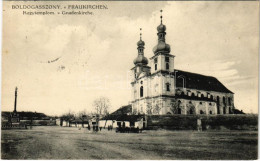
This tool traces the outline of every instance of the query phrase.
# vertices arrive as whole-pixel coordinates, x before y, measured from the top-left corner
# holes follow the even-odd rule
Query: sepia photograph
[[[199,160],[258,160],[258,155],[259,41],[259,1],[63,1],[21,1],[3,0],[2,5],[2,19],[1,94],[1,159],[6,160]]]

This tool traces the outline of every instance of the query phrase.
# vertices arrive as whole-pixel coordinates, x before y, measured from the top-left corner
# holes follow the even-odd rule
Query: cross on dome
[[[160,19],[161,17],[161,25],[162,23],[162,18],[163,18],[162,14],[163,10],[160,10],[161,14]]]

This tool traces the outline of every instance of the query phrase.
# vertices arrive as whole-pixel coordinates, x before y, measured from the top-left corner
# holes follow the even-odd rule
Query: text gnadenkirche
[[[107,5],[63,5],[65,6],[59,5],[12,5],[12,9],[50,9],[54,10],[65,9],[108,9]]]

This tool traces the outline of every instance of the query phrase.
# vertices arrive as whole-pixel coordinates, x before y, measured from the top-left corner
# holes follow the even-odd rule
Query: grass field
[[[257,131],[207,131],[203,132],[191,131],[167,131],[163,130],[155,131],[145,131],[139,134],[131,133],[116,133],[112,131],[103,130],[97,133],[90,132],[86,129],[82,129],[80,130],[74,127],[40,127],[34,127],[30,130],[2,130],[1,147],[2,159],[198,159],[240,159],[257,159]]]

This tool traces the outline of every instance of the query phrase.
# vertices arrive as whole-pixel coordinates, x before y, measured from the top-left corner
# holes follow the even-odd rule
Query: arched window
[[[184,96],[184,92],[182,92],[181,95]]]
[[[228,103],[230,107],[231,105],[231,99],[232,98],[228,97]]]
[[[168,71],[169,67],[169,63],[166,63],[166,68]]]
[[[165,62],[169,62],[169,57],[165,57]]]
[[[229,109],[229,114],[232,114],[232,111],[230,106]]]
[[[168,83],[166,83],[166,90],[169,91],[170,91],[170,84]]]
[[[204,98],[204,96],[205,95],[201,94],[201,98]]]
[[[200,114],[204,114],[203,110],[200,110]]]
[[[209,114],[212,114],[212,111],[209,111]]]
[[[177,108],[177,114],[181,114],[181,108]]]
[[[217,114],[220,114],[220,110],[219,103],[220,99],[219,101],[219,96],[217,96]]]
[[[155,64],[155,70],[157,70],[157,64]]]
[[[189,111],[189,114],[193,114],[193,110],[191,108]]]
[[[226,100],[224,96],[223,97],[223,104],[226,105]]]
[[[210,99],[213,100],[213,95],[212,96],[211,94]]]
[[[140,89],[140,97],[143,97],[143,86],[141,86]]]
[[[223,114],[226,114],[226,106],[224,106],[223,109]]]
[[[193,93],[192,92],[191,97],[195,97],[195,94]]]

